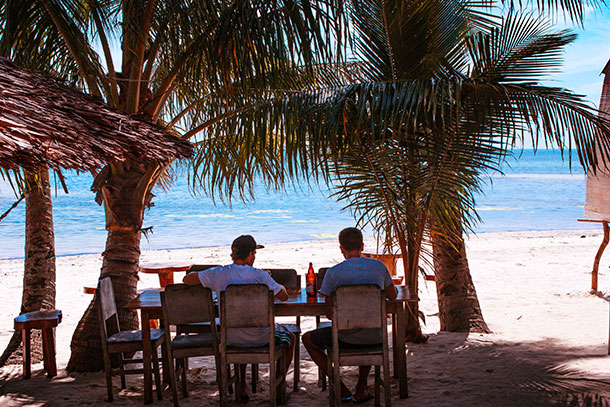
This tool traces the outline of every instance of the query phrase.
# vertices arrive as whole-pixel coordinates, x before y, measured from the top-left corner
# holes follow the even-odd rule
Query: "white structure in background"
[[[602,165],[594,175],[592,171],[588,171],[586,183],[586,197],[584,211],[584,216],[588,219],[600,221],[610,221],[610,164],[607,169]],[[603,85],[599,108],[601,113],[610,117],[610,59],[601,73],[605,75]]]
[[[603,165],[599,166],[595,174],[591,171],[588,171],[586,183],[586,195],[584,211],[585,221],[602,223],[603,227],[604,237],[593,262],[591,291],[596,293],[598,286],[598,272],[600,259],[610,239],[610,229],[608,223],[610,220],[610,163],[606,163],[607,167]],[[599,105],[600,115],[610,116],[610,59],[602,71],[604,77],[603,86]],[[610,354],[610,341],[609,339],[608,350],[608,354]]]

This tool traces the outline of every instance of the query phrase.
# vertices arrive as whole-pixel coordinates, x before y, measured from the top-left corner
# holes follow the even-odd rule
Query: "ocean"
[[[141,250],[155,250],[229,245],[234,237],[240,234],[252,234],[260,243],[273,243],[335,238],[339,230],[355,223],[351,214],[342,210],[343,205],[330,198],[327,190],[306,185],[283,192],[257,190],[255,202],[246,203],[234,202],[231,207],[219,203],[215,206],[210,198],[202,195],[193,196],[189,190],[186,175],[177,179],[170,191],[156,190],[152,208],[145,213],[144,227],[153,227],[152,232],[142,239]],[[562,160],[560,151],[552,150],[525,150],[516,154],[503,167],[504,175],[494,174],[487,178],[482,193],[477,195],[477,208],[482,221],[475,228],[476,233],[513,231],[595,229],[601,227],[596,224],[576,222],[578,218],[582,218],[585,195],[585,174],[574,156],[571,170],[567,160]],[[64,193],[59,186],[53,196],[56,249],[57,256],[93,253],[101,253],[104,249],[106,237],[103,207],[97,205],[90,190],[92,175],[65,172],[69,194]],[[24,258],[25,203],[23,202],[0,222],[0,259]],[[16,199],[8,186],[0,184],[0,213],[4,213]]]

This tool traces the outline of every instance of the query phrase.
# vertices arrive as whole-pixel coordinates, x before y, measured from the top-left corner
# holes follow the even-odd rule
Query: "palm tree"
[[[201,133],[224,118],[239,114],[250,101],[248,94],[262,94],[260,89],[282,87],[285,81],[293,80],[291,73],[295,65],[316,61],[329,54],[324,39],[331,26],[340,27],[328,2],[282,0],[278,1],[196,2],[185,0],[79,0],[55,2],[42,0],[2,0],[0,4],[0,25],[11,46],[26,42],[33,51],[43,42],[54,52],[44,55],[51,64],[56,63],[70,69],[72,81],[90,93],[100,97],[110,106],[124,113],[140,115],[150,122],[165,126],[184,139],[195,139],[204,152],[209,144],[229,149],[223,156],[228,156],[238,146],[213,140],[227,133]],[[130,162],[109,164],[96,174],[93,186],[97,202],[104,205],[108,234],[100,277],[112,276],[122,328],[134,330],[137,326],[137,315],[122,307],[135,293],[143,216],[153,197],[151,189],[165,178],[171,163]],[[79,371],[99,370],[102,366],[94,298],[83,316],[72,338],[72,353],[67,369]],[[239,145],[246,146],[247,158],[231,163],[234,171],[214,170],[222,165],[212,161],[213,167],[201,167],[198,176],[208,176],[214,180],[227,174],[241,179],[251,173],[249,165],[262,165],[259,175],[273,174],[274,150],[256,143],[264,133],[247,128]],[[120,57],[115,60],[115,48],[120,48]],[[49,38],[49,32],[58,34]],[[240,193],[246,189],[239,186]]]
[[[346,24],[351,29],[354,60],[344,64],[331,73],[333,67],[318,67],[318,74],[327,80],[306,94],[284,97],[257,108],[257,115],[249,115],[248,125],[257,126],[265,118],[281,114],[285,121],[273,129],[282,140],[305,141],[318,161],[305,169],[328,176],[333,173],[338,183],[337,196],[353,209],[362,223],[369,223],[387,237],[386,241],[400,249],[412,295],[417,295],[417,276],[421,254],[427,249],[426,243],[433,244],[442,330],[487,330],[467,264],[462,234],[477,221],[473,198],[482,176],[499,170],[500,165],[517,141],[530,136],[536,146],[542,138],[548,144],[571,149],[573,142],[582,166],[597,165],[596,150],[607,156],[610,143],[610,124],[580,97],[565,89],[542,86],[541,79],[560,66],[562,48],[576,37],[567,30],[554,32],[544,19],[512,12],[502,18],[492,15],[487,3],[446,0],[401,1],[353,0],[348,3]],[[595,133],[602,135],[596,145]]]
[[[392,193],[401,196],[402,202],[415,202],[415,206],[403,205],[404,213],[381,219],[381,231],[391,227],[401,249],[405,254],[402,234],[416,238],[407,238],[405,266],[410,284],[417,288],[417,260],[423,242],[425,227],[433,247],[441,329],[455,331],[487,331],[469,272],[462,235],[463,228],[477,220],[472,194],[477,189],[482,173],[499,170],[499,165],[514,142],[530,133],[536,146],[539,136],[562,147],[573,136],[583,165],[596,161],[594,131],[601,128],[603,149],[608,145],[608,123],[597,118],[596,113],[577,96],[566,90],[541,86],[539,81],[550,71],[559,67],[561,48],[575,38],[567,31],[551,32],[549,23],[528,16],[510,13],[496,25],[490,16],[483,22],[481,16],[467,13],[474,10],[464,4],[457,6],[466,29],[460,32],[450,30],[451,24],[439,23],[446,17],[437,2],[430,2],[430,10],[439,7],[435,17],[420,20],[415,30],[429,32],[429,28],[440,27],[436,33],[417,41],[408,26],[409,16],[416,15],[406,7],[387,7],[378,14],[377,27],[383,27],[377,41],[370,35],[372,23],[360,31],[364,39],[367,61],[396,61],[395,76],[376,79],[377,85],[385,80],[401,83],[403,88],[422,80],[430,80],[430,87],[422,89],[434,103],[415,127],[409,120],[392,118],[406,111],[412,113],[431,105],[424,100],[425,94],[412,92],[391,96],[379,85],[380,92],[366,94],[366,100],[379,100],[380,108],[366,115],[363,128],[375,126],[392,134],[392,145],[385,140],[380,143],[395,154],[413,145],[422,126],[427,132],[415,149],[430,152],[423,157],[402,153],[403,159],[389,159],[380,165],[369,159],[368,177],[360,183],[373,185],[376,190],[371,193],[344,180],[340,185],[341,197],[349,197],[349,205],[371,220],[370,211],[380,208],[379,203],[366,202],[371,195],[394,203],[393,210],[401,207],[399,199],[392,199]],[[390,171],[401,171],[404,185],[417,186],[411,189],[391,185],[401,177],[381,176]],[[357,109],[351,117],[363,117],[362,109]],[[451,51],[448,55],[433,54],[434,50]],[[400,105],[403,100],[415,100],[417,103]],[[364,146],[365,154],[378,151]],[[418,69],[418,64],[432,70]],[[377,65],[373,64],[379,73],[383,70]],[[420,168],[413,167],[413,158]],[[385,49],[378,44],[389,43]],[[402,16],[396,10],[405,10]],[[405,220],[397,223],[396,218]]]

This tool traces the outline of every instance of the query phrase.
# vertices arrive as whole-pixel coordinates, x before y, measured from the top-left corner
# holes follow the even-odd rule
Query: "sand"
[[[436,289],[433,282],[420,281],[421,308],[427,318],[423,331],[431,336],[427,344],[408,344],[409,400],[398,399],[396,381],[392,379],[393,405],[464,406],[529,406],[602,404],[610,400],[610,358],[608,354],[608,299],[605,293],[610,293],[610,257],[601,259],[599,281],[600,295],[589,294],[592,262],[602,237],[600,232],[590,230],[483,234],[469,238],[467,247],[471,271],[485,319],[493,334],[440,333]],[[66,374],[64,368],[69,358],[69,344],[74,328],[92,298],[81,289],[96,282],[101,263],[101,255],[83,255],[57,258],[57,307],[63,311],[64,318],[57,331],[57,358],[60,371],[57,377],[49,379],[42,373],[42,364],[34,364],[32,380],[21,379],[21,366],[8,366],[0,369],[0,406],[46,405],[50,406],[106,405],[104,379],[102,373]],[[316,268],[331,265],[342,259],[336,241],[324,241],[270,244],[258,252],[256,266],[293,267],[304,273],[310,260]],[[0,346],[3,350],[12,332],[13,317],[17,314],[21,298],[23,261],[19,260],[2,260],[0,264],[2,306],[0,310]],[[208,357],[191,360],[192,367],[189,377],[191,396],[180,400],[181,405],[215,406],[219,403],[212,362]],[[141,261],[191,261],[197,263],[228,263],[228,247],[143,252]],[[329,402],[316,384],[317,370],[302,347],[301,352],[301,388],[288,402],[288,406],[325,406]],[[119,392],[119,380],[115,379],[115,405],[143,405],[142,377],[128,376],[127,389]],[[267,405],[266,368],[261,368],[262,390],[253,396],[250,405]],[[140,288],[159,286],[155,275],[141,275]],[[346,368],[343,374],[352,387],[355,382],[355,369]],[[154,405],[171,405],[170,393],[166,390],[163,401],[155,400]],[[304,332],[314,326],[314,318],[304,318],[302,324]]]

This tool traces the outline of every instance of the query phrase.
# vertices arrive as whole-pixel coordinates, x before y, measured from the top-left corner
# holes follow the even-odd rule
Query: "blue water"
[[[317,188],[292,189],[283,193],[258,190],[255,203],[233,203],[232,208],[221,204],[216,206],[205,196],[194,197],[190,194],[185,176],[177,180],[170,191],[157,190],[153,208],[145,213],[144,227],[153,226],[153,233],[142,239],[142,250],[150,250],[228,245],[237,234],[252,233],[259,242],[269,243],[324,239],[334,239],[340,229],[354,224],[353,216],[341,210],[342,204],[328,198],[328,192]],[[575,160],[571,170],[558,151],[542,150],[535,154],[530,150],[525,150],[518,158],[509,160],[503,168],[505,175],[493,175],[487,182],[483,192],[477,198],[477,207],[482,220],[475,230],[481,232],[582,229],[595,228],[596,224],[578,223],[576,219],[582,217],[585,193],[585,175]],[[54,218],[57,255],[100,253],[104,250],[106,235],[103,208],[95,203],[90,187],[93,178],[87,174],[67,173],[68,196],[59,189],[54,197]],[[0,259],[22,258],[24,253],[25,206],[23,202],[0,223]],[[0,214],[8,209],[15,199],[10,188],[0,184]]]

